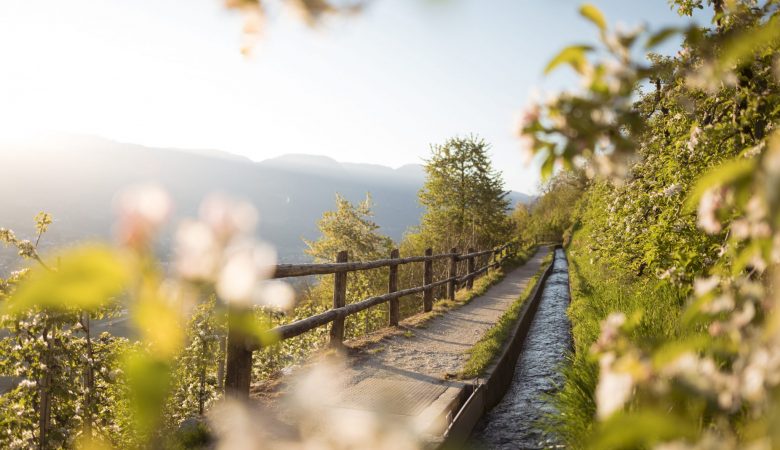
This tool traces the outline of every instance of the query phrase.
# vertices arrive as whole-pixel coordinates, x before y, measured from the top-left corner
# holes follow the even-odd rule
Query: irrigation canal
[[[541,418],[547,414],[556,414],[547,397],[562,381],[559,369],[571,344],[570,324],[566,312],[569,302],[569,280],[567,260],[563,249],[556,249],[553,270],[544,287],[541,300],[519,358],[516,364],[512,384],[500,403],[487,413],[477,425],[470,438],[469,447],[496,449],[533,449],[554,446],[553,438],[544,434],[538,425]]]

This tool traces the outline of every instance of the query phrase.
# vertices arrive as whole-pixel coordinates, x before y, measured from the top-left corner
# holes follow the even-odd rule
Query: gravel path
[[[523,292],[532,276],[538,272],[542,259],[549,253],[546,247],[539,250],[527,263],[511,272],[501,281],[492,287],[483,295],[473,299],[467,304],[431,320],[425,327],[413,329],[413,337],[395,336],[384,340],[372,347],[382,347],[375,353],[368,350],[369,355],[352,359],[349,370],[350,384],[355,384],[366,378],[372,377],[385,378],[398,378],[407,377],[431,381],[431,378],[442,380],[449,374],[455,374],[462,368],[469,356],[465,352],[473,346],[519,296]]]

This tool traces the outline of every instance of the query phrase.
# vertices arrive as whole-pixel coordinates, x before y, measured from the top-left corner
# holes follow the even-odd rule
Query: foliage
[[[554,59],[549,69],[568,63],[583,78],[583,91],[559,94],[544,105],[529,106],[521,124],[521,136],[527,150],[543,154],[543,173],[550,174],[556,165],[583,167],[593,180],[579,205],[570,249],[574,268],[572,318],[577,349],[558,400],[567,421],[559,422],[565,442],[571,447],[616,448],[731,448],[751,446],[773,449],[779,440],[771,425],[776,416],[780,366],[776,295],[771,288],[778,264],[778,184],[780,89],[777,54],[780,43],[778,3],[774,1],[713,1],[713,28],[662,29],[653,34],[611,31],[593,5],[581,8],[582,15],[597,25],[605,58],[595,61],[595,46],[571,46]],[[632,60],[633,50],[642,40],[648,49],[680,32],[685,40],[677,57],[648,56],[649,64]],[[683,15],[703,6],[703,1],[673,1]]]
[[[201,416],[221,395],[223,386],[226,330],[226,318],[219,316],[215,297],[211,296],[208,300],[196,305],[187,325],[187,344],[183,349],[174,366],[174,382],[164,415],[166,422],[166,429],[175,429],[186,420],[196,415]]]
[[[211,197],[204,201],[200,220],[185,221],[176,235],[176,256],[170,276],[163,273],[151,252],[153,238],[169,214],[171,204],[165,192],[154,186],[140,186],[124,192],[118,199],[120,218],[117,228],[120,245],[84,244],[51,256],[38,255],[37,244],[53,220],[43,212],[36,217],[36,243],[18,238],[12,230],[0,229],[0,240],[37,264],[0,281],[0,348],[5,356],[0,363],[0,375],[17,377],[18,385],[0,397],[0,420],[4,425],[0,443],[7,448],[52,448],[99,445],[129,448],[171,446],[169,435],[184,419],[200,414],[219,394],[222,378],[219,365],[227,305],[234,310],[247,310],[254,304],[278,308],[281,289],[278,283],[263,281],[275,263],[271,251],[247,237],[255,222],[255,212],[250,206],[221,197]],[[134,343],[103,333],[97,337],[91,329],[99,319],[128,320],[135,338]],[[263,322],[239,331],[264,336]]]
[[[128,347],[127,341],[103,333],[98,337],[90,333],[91,320],[110,317],[116,314],[116,303],[108,301],[122,283],[121,267],[114,263],[114,255],[107,250],[89,247],[63,254],[58,258],[56,271],[47,266],[37,251],[42,236],[53,221],[49,214],[42,212],[35,217],[36,242],[18,239],[13,231],[0,228],[0,236],[4,244],[16,247],[22,257],[37,262],[37,268],[12,273],[8,279],[0,280],[1,329],[7,330],[7,335],[0,336],[0,352],[5,356],[0,362],[0,374],[20,380],[12,390],[1,397],[0,421],[3,425],[0,444],[8,448],[47,447],[69,446],[78,435],[96,433],[109,436],[116,445],[127,445],[133,443],[132,437],[122,431],[121,418],[127,406],[115,381],[123,375],[117,362],[118,355]],[[100,280],[89,280],[84,274],[100,274]],[[91,307],[91,314],[80,310],[85,306]],[[37,279],[39,283],[31,284],[28,278]]]
[[[586,181],[582,172],[559,172],[542,186],[541,194],[537,201],[529,206],[519,203],[512,212],[511,219],[515,229],[515,234],[524,242],[534,243],[545,242],[561,242],[564,236],[564,232],[571,227],[574,219],[574,211],[577,201],[585,188]]]
[[[493,169],[488,155],[489,147],[485,141],[475,136],[450,138],[444,144],[431,146],[431,156],[425,164],[427,179],[419,195],[420,204],[426,208],[419,230],[406,238],[411,242],[419,241],[415,246],[430,247],[443,252],[456,248],[464,250],[468,248],[485,249],[493,247],[506,241],[509,229],[507,215],[509,204],[501,175]]]
[[[338,194],[336,200],[336,210],[325,212],[319,223],[321,237],[315,242],[306,241],[309,248],[306,253],[314,257],[315,261],[334,261],[338,251],[347,251],[349,261],[367,261],[388,258],[393,247],[392,240],[378,232],[380,226],[371,220],[372,212],[371,196],[367,195],[364,201],[355,206]],[[357,301],[386,292],[388,273],[387,269],[352,272],[347,276],[347,299]],[[387,322],[387,304],[382,306],[365,310],[348,318],[345,323],[345,332],[347,337],[358,336],[385,326]],[[319,283],[313,290],[314,297],[322,304],[328,304],[332,298],[332,283]]]

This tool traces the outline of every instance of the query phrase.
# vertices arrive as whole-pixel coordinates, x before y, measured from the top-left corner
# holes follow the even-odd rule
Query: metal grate
[[[387,413],[399,415],[416,416],[440,396],[446,390],[446,386],[423,381],[368,378],[345,390],[335,406],[346,408],[373,411],[381,411]]]

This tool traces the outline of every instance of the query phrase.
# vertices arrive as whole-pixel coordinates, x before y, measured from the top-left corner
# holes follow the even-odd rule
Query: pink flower
[[[121,243],[130,247],[141,248],[148,246],[152,237],[170,216],[172,209],[172,201],[167,192],[157,184],[145,184],[132,187],[120,193],[114,201],[119,214],[118,237]]]
[[[539,121],[541,110],[539,104],[534,102],[527,105],[525,109],[522,111],[518,125],[518,129],[522,132],[525,128]]]
[[[237,235],[252,233],[257,225],[258,217],[256,210],[250,203],[243,201],[238,201],[221,194],[212,194],[205,199],[201,205],[200,210],[200,216],[204,223],[211,227],[217,238],[223,241],[227,241]]]

